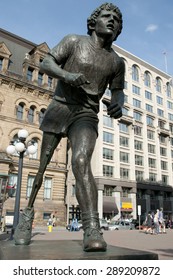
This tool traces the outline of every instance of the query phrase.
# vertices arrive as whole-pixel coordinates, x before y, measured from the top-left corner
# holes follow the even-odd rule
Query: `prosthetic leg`
[[[45,172],[46,168],[50,161],[54,151],[61,139],[62,138],[58,135],[48,133],[44,133],[41,152],[40,163],[39,169],[34,181],[28,205],[23,211],[20,216],[18,225],[17,226],[15,230],[14,237],[15,245],[29,245],[29,244],[31,240],[32,229],[32,225],[34,217],[34,208],[33,206],[38,192],[42,184],[44,172]]]

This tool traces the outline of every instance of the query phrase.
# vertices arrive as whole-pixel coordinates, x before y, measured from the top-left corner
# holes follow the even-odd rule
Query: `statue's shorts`
[[[49,132],[62,135],[62,137],[66,137],[74,126],[89,126],[93,128],[96,132],[98,136],[98,118],[97,113],[92,110],[91,108],[87,108],[81,105],[73,105],[64,103],[53,99],[46,111],[45,115],[41,124],[40,129],[45,132]]]

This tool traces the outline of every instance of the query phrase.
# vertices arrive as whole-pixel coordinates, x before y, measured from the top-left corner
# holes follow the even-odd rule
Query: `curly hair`
[[[114,11],[117,15],[119,19],[119,30],[114,40],[115,41],[120,34],[122,30],[123,26],[122,14],[119,8],[113,4],[111,3],[106,2],[94,10],[90,16],[87,20],[87,27],[88,31],[87,34],[90,35],[92,34],[93,29],[90,28],[90,26],[94,26],[96,22],[97,18],[102,10],[109,11]]]

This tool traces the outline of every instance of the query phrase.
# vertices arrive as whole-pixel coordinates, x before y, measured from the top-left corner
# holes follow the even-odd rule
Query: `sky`
[[[111,2],[119,7],[123,15],[123,29],[115,44],[166,73],[173,76],[173,0],[167,0],[109,0],[55,0],[0,0],[0,7],[1,11],[0,22],[0,28],[4,29],[28,40],[34,43],[39,44],[46,42],[50,48],[54,47],[64,36],[71,33],[84,35],[87,34],[87,26],[86,24],[88,16],[93,12],[93,10],[105,2]]]

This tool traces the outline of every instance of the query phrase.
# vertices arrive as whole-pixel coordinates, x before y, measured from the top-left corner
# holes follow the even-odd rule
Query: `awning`
[[[119,212],[115,201],[113,200],[108,200],[104,199],[103,202],[103,213],[106,213],[115,214],[115,215],[119,213],[117,212]]]

